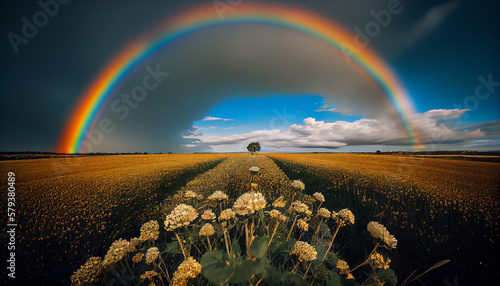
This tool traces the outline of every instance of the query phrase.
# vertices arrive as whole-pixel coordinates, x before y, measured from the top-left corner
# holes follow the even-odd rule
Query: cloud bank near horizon
[[[303,124],[293,124],[284,130],[276,129],[265,129],[239,134],[224,136],[213,134],[205,134],[196,128],[182,138],[191,140],[187,147],[204,148],[215,151],[234,151],[243,150],[250,141],[259,141],[265,149],[297,148],[304,149],[325,149],[330,150],[352,146],[383,145],[404,146],[409,144],[409,137],[405,130],[390,118],[386,117],[375,119],[364,118],[352,122],[344,121],[327,122],[319,121],[312,117],[308,117],[303,120]],[[463,143],[473,146],[477,146],[495,142],[494,138],[500,137],[499,127],[500,121],[487,122],[474,125],[464,124],[460,121],[467,109],[437,109],[417,114],[411,120],[422,145],[439,144],[452,144]]]

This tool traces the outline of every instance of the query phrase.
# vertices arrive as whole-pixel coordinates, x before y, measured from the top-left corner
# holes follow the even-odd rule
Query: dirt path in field
[[[216,191],[223,191],[231,197],[236,197],[243,193],[251,190],[251,182],[258,185],[257,190],[263,193],[268,200],[273,200],[277,198],[281,195],[290,196],[295,192],[291,185],[290,180],[270,158],[260,155],[251,155],[243,157],[232,157],[227,159],[216,167],[204,173],[199,175],[179,190],[178,195],[184,194],[186,191],[190,190],[207,197]],[[252,167],[259,167],[260,169],[258,173],[254,175],[248,170]]]

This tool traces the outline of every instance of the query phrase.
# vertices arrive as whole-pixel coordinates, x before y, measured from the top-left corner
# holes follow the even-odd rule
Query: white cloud
[[[209,135],[198,132],[183,137],[187,139],[195,139],[198,146],[222,147],[235,146],[241,148],[251,141],[259,141],[265,149],[280,148],[320,148],[333,149],[348,146],[371,145],[409,145],[409,137],[406,131],[395,121],[389,117],[374,119],[361,119],[353,122],[339,121],[329,123],[309,117],[303,120],[303,124],[294,124],[283,130],[276,129],[268,130],[256,130],[248,133],[225,136]],[[410,119],[421,144],[436,144],[464,142],[486,137],[486,133],[479,128],[469,130],[458,120],[469,110],[463,109],[437,109],[418,114]]]
[[[232,121],[235,119],[226,119],[218,117],[206,116],[201,120],[204,121],[215,121],[219,120],[224,121]]]

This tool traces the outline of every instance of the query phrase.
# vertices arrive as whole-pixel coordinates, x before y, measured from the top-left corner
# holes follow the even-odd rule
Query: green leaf
[[[285,282],[291,282],[295,283],[292,285],[303,286],[307,286],[309,285],[306,280],[303,279],[302,276],[299,275],[295,273],[288,273],[285,277]]]
[[[266,234],[264,236],[256,238],[253,240],[251,245],[250,246],[249,251],[252,256],[258,259],[262,259],[262,258],[266,257],[268,248],[269,238]]]
[[[200,260],[200,264],[202,265],[202,273],[204,277],[212,283],[219,284],[227,280],[231,276],[233,271],[233,267],[227,263],[223,258],[223,250],[218,250],[216,251],[208,252],[204,254]]]
[[[342,286],[360,286],[360,284],[356,281],[353,279],[344,279],[341,283]]]
[[[235,264],[232,273],[232,275],[228,281],[228,282],[233,283],[239,283],[247,281],[255,274],[256,275],[261,273],[264,271],[264,267],[258,262],[251,260],[245,260],[244,262],[238,263]]]
[[[377,276],[378,276],[380,281],[386,283],[385,285],[389,285],[392,286],[396,285],[397,281],[397,278],[394,271],[390,269],[381,269],[377,270]]]

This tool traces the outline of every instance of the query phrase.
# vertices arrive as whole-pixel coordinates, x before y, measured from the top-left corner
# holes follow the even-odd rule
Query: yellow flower
[[[330,218],[331,214],[331,213],[328,209],[324,208],[320,208],[318,211],[317,215],[325,218]]]
[[[214,234],[215,232],[214,228],[213,228],[212,224],[208,223],[207,223],[205,224],[204,224],[199,233],[200,236],[210,236]]]
[[[348,274],[350,273],[348,264],[347,263],[347,262],[341,259],[338,259],[337,261],[336,268],[340,269],[339,270],[339,274]]]
[[[217,191],[212,194],[212,195],[207,198],[210,200],[216,200],[221,201],[226,199],[229,197],[226,194],[221,191]]]
[[[282,214],[281,213],[279,210],[274,209],[269,212],[269,213],[272,218],[276,218],[281,221],[284,221],[288,218]]]
[[[159,249],[157,247],[153,247],[149,249],[148,250],[146,254],[146,263],[149,264],[150,264],[158,258],[159,254]]]
[[[135,255],[132,259],[133,262],[136,263],[140,263],[138,262],[142,261],[142,259],[144,255],[143,253],[139,253]]]
[[[333,212],[332,212],[331,216],[336,222],[338,224],[341,226],[345,226],[349,224],[354,224],[355,220],[355,218],[352,212],[348,209],[343,209],[338,212],[339,213]]]
[[[103,266],[107,269],[111,268],[119,261],[129,252],[129,248],[130,244],[127,240],[120,239],[114,242],[113,242],[109,249],[104,258],[104,261],[102,262]]]
[[[190,190],[189,190],[187,191],[186,191],[184,196],[187,198],[195,198],[199,195],[194,192]]]
[[[234,219],[236,214],[233,210],[229,209],[225,209],[227,210],[222,211],[219,217],[219,220],[227,220]]]
[[[311,261],[316,259],[317,253],[314,247],[308,244],[307,242],[297,241],[294,246],[294,248],[291,253],[299,256],[299,260],[302,261]]]
[[[286,203],[287,202],[283,200],[283,196],[281,196],[273,202],[273,207],[277,208],[281,208],[285,207]]]
[[[322,196],[324,195],[318,192],[317,192],[313,194],[313,196],[316,200],[320,202],[324,202],[325,200],[324,196]]]
[[[140,230],[141,234],[139,239],[142,241],[153,240],[157,240],[159,235],[159,225],[157,221],[153,220],[152,220],[142,225]]]
[[[212,220],[216,219],[216,215],[213,213],[211,209],[207,210],[205,210],[203,214],[201,216],[202,219],[207,220]]]
[[[189,257],[180,264],[176,272],[174,273],[173,278],[173,285],[187,285],[188,278],[189,279],[196,278],[201,272],[201,268],[202,268],[201,264],[191,257]]]
[[[85,264],[80,267],[70,278],[72,285],[92,285],[96,283],[99,277],[103,273],[103,268],[102,259],[99,257],[90,257]]]
[[[290,208],[293,211],[299,213],[303,213],[307,215],[310,215],[311,213],[308,206],[305,204],[299,201],[294,201],[296,202],[293,202]]]
[[[308,226],[309,226],[307,222],[305,221],[307,220],[302,219],[298,219],[297,222],[297,227],[303,230],[304,231],[308,231]]]
[[[389,263],[392,261],[388,258],[386,262],[381,254],[380,254],[376,252],[370,255],[370,260],[375,268],[388,269],[389,267]]]
[[[158,273],[157,272],[153,270],[154,271],[146,271],[144,275],[143,273],[140,277],[140,280],[143,281],[146,279],[150,280],[151,282],[154,278],[154,277],[158,276]]]

